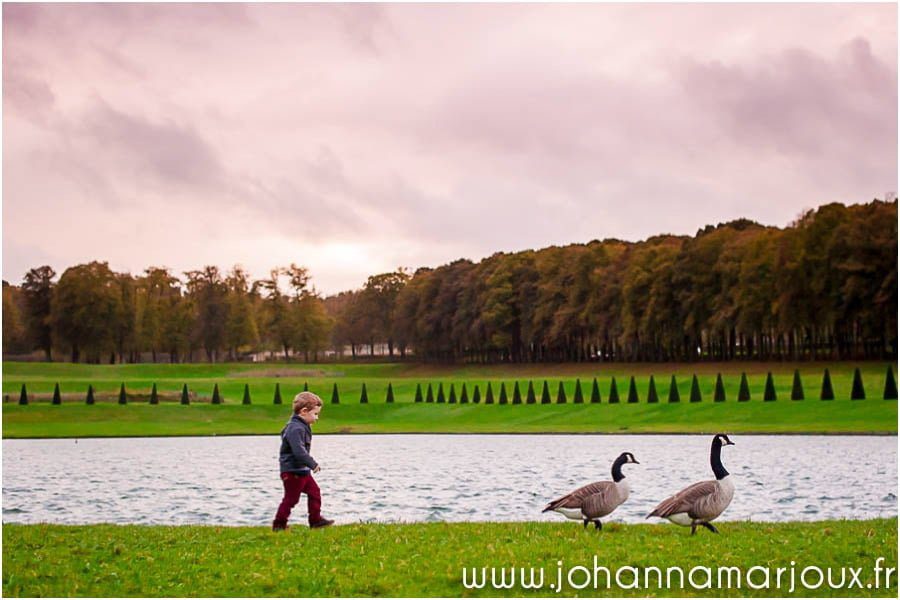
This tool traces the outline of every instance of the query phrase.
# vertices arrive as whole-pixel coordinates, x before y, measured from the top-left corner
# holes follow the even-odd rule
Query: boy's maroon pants
[[[322,520],[321,511],[321,495],[319,487],[311,474],[303,475],[287,472],[282,472],[281,477],[284,487],[284,497],[278,509],[273,523],[274,527],[286,527],[292,508],[297,504],[302,493],[306,493],[308,498],[309,523],[313,524]]]

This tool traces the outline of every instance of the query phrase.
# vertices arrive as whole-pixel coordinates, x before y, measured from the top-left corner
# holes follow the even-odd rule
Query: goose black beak
[[[632,460],[633,464],[640,464],[640,462],[635,459]]]
[[[735,445],[735,443],[729,440],[728,440],[726,444],[727,445]]]

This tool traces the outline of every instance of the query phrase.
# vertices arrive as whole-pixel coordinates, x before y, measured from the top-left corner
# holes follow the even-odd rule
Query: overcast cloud
[[[138,274],[148,266],[167,266],[177,273],[207,265],[244,265],[256,278],[292,261],[309,267],[316,287],[327,294],[360,286],[369,275],[402,267],[436,266],[464,256],[476,260],[493,253],[608,238],[638,240],[660,233],[693,234],[703,225],[744,217],[783,227],[804,210],[830,202],[863,203],[897,189],[897,9],[895,4],[704,5],[236,5],[3,4],[3,278],[18,284],[27,269],[48,263],[58,271],[82,262],[106,259],[114,269]]]

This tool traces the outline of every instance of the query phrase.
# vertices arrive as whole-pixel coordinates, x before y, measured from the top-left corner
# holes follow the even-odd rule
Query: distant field
[[[289,399],[305,385],[323,397],[326,407],[316,433],[477,432],[707,432],[721,430],[736,432],[897,433],[897,402],[881,400],[887,365],[870,363],[860,366],[868,400],[849,401],[853,369],[851,364],[799,364],[806,401],[790,400],[794,365],[557,365],[439,367],[401,364],[277,365],[126,365],[100,366],[45,363],[4,363],[3,393],[9,397],[4,406],[3,437],[72,437],[154,435],[216,435],[277,433],[289,412]],[[436,397],[440,383],[449,402],[451,383],[458,403],[464,383],[470,400],[477,384],[482,398],[481,405],[437,405],[413,403],[417,383],[425,392],[430,382]],[[524,403],[529,381],[534,383],[538,405],[499,405],[501,384],[505,385],[508,402],[512,403],[514,383],[518,382]],[[824,367],[830,369],[836,400],[829,402],[818,400]],[[767,371],[772,370],[778,401],[762,401]],[[747,372],[752,400],[737,402],[741,372]],[[726,392],[726,402],[712,402],[716,376],[721,370]],[[692,373],[697,373],[703,402],[689,403]],[[675,372],[681,403],[667,403],[671,373]],[[629,376],[635,374],[639,403],[627,404]],[[19,390],[24,382],[32,395],[30,406],[17,406]],[[62,388],[63,406],[50,406],[50,397],[57,381]],[[194,395],[190,407],[177,404],[184,383]],[[660,404],[647,404],[650,374],[654,379]],[[620,404],[608,404],[612,376],[616,377]],[[84,404],[88,383],[95,387],[98,403],[92,407]],[[602,403],[590,404],[593,377],[597,377]],[[154,382],[162,398],[159,407],[146,403]],[[543,381],[548,381],[552,405],[539,404]],[[125,383],[130,405],[115,404],[121,383]],[[218,406],[208,403],[217,383],[225,403]],[[581,380],[584,405],[574,404],[576,378]],[[488,381],[493,389],[494,405],[483,405]],[[280,386],[284,405],[273,405],[275,382]],[[385,404],[388,382],[393,386],[396,404]],[[250,389],[252,406],[241,405],[245,383]],[[559,382],[563,382],[567,404],[557,404]],[[339,387],[340,405],[330,404],[333,384]],[[362,384],[366,384],[369,405],[359,404]]]
[[[582,529],[577,523],[474,523],[354,524],[313,531],[301,526],[277,535],[262,527],[3,525],[3,596],[158,597],[323,597],[600,596],[856,596],[897,597],[897,518],[860,521],[829,521],[805,523],[728,522],[719,524],[719,536],[703,531],[692,537],[687,529],[668,524],[625,525],[608,523],[602,532]],[[527,585],[543,583],[539,590],[517,584],[508,589],[467,589],[463,584],[463,569],[525,567]],[[817,589],[803,588],[800,573],[809,566],[832,572],[833,589],[812,572],[806,581]],[[596,586],[578,589],[587,580],[580,566],[592,572],[595,560],[612,574],[611,583],[601,571]],[[655,567],[665,574],[674,566],[684,573],[684,588],[675,574],[668,586],[647,567]],[[720,567],[737,567],[741,573],[741,584],[733,571],[730,578],[719,579]],[[559,591],[549,587],[557,582],[560,563],[564,573]],[[695,566],[701,569],[692,580],[687,576]],[[776,569],[783,569],[784,576],[776,581]],[[894,569],[887,586],[886,568]],[[790,587],[792,565],[796,589]],[[766,569],[770,584],[762,588]],[[850,567],[856,572],[858,581],[849,576]],[[879,558],[881,570],[876,578],[875,568]],[[648,575],[635,576],[632,568]]]
[[[569,402],[573,399],[576,378],[580,379],[587,401],[593,378],[597,378],[603,402],[607,400],[612,376],[616,378],[621,400],[626,400],[630,375],[634,375],[641,401],[645,401],[651,374],[663,402],[668,394],[671,376],[675,375],[682,400],[688,400],[692,375],[696,373],[704,400],[711,400],[717,373],[722,374],[728,400],[736,399],[742,372],[747,374],[753,399],[761,399],[767,372],[772,372],[779,399],[790,399],[794,368],[799,369],[807,399],[818,398],[824,369],[829,368],[836,399],[849,399],[854,368],[859,366],[868,398],[882,398],[887,363],[790,363],[767,364],[763,363],[631,364],[502,365],[496,366],[443,366],[401,363],[357,364],[192,364],[76,365],[65,363],[20,363],[4,362],[2,392],[15,403],[22,383],[27,383],[28,391],[42,395],[38,400],[47,400],[58,382],[65,400],[83,401],[89,383],[101,394],[116,395],[124,382],[129,393],[148,395],[154,382],[161,393],[179,394],[184,383],[202,399],[211,397],[214,384],[218,385],[227,402],[240,402],[245,384],[249,385],[254,404],[271,402],[275,383],[279,382],[283,394],[290,395],[302,390],[304,383],[326,400],[330,401],[333,385],[337,383],[342,402],[358,402],[364,382],[371,402],[383,402],[390,382],[397,402],[413,402],[416,384],[433,384],[435,394],[441,382],[447,395],[452,383],[458,395],[464,382],[470,395],[477,383],[483,396],[487,382],[491,382],[495,395],[500,393],[500,383],[505,383],[511,399],[514,383],[518,380],[523,397],[531,380],[539,397],[545,378],[555,403],[559,381],[563,381]]]

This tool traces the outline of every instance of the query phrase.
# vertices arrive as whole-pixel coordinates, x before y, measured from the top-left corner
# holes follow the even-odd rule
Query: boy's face
[[[303,421],[310,425],[316,422],[319,418],[319,414],[321,410],[322,406],[318,406],[311,409],[301,410],[299,416]]]

